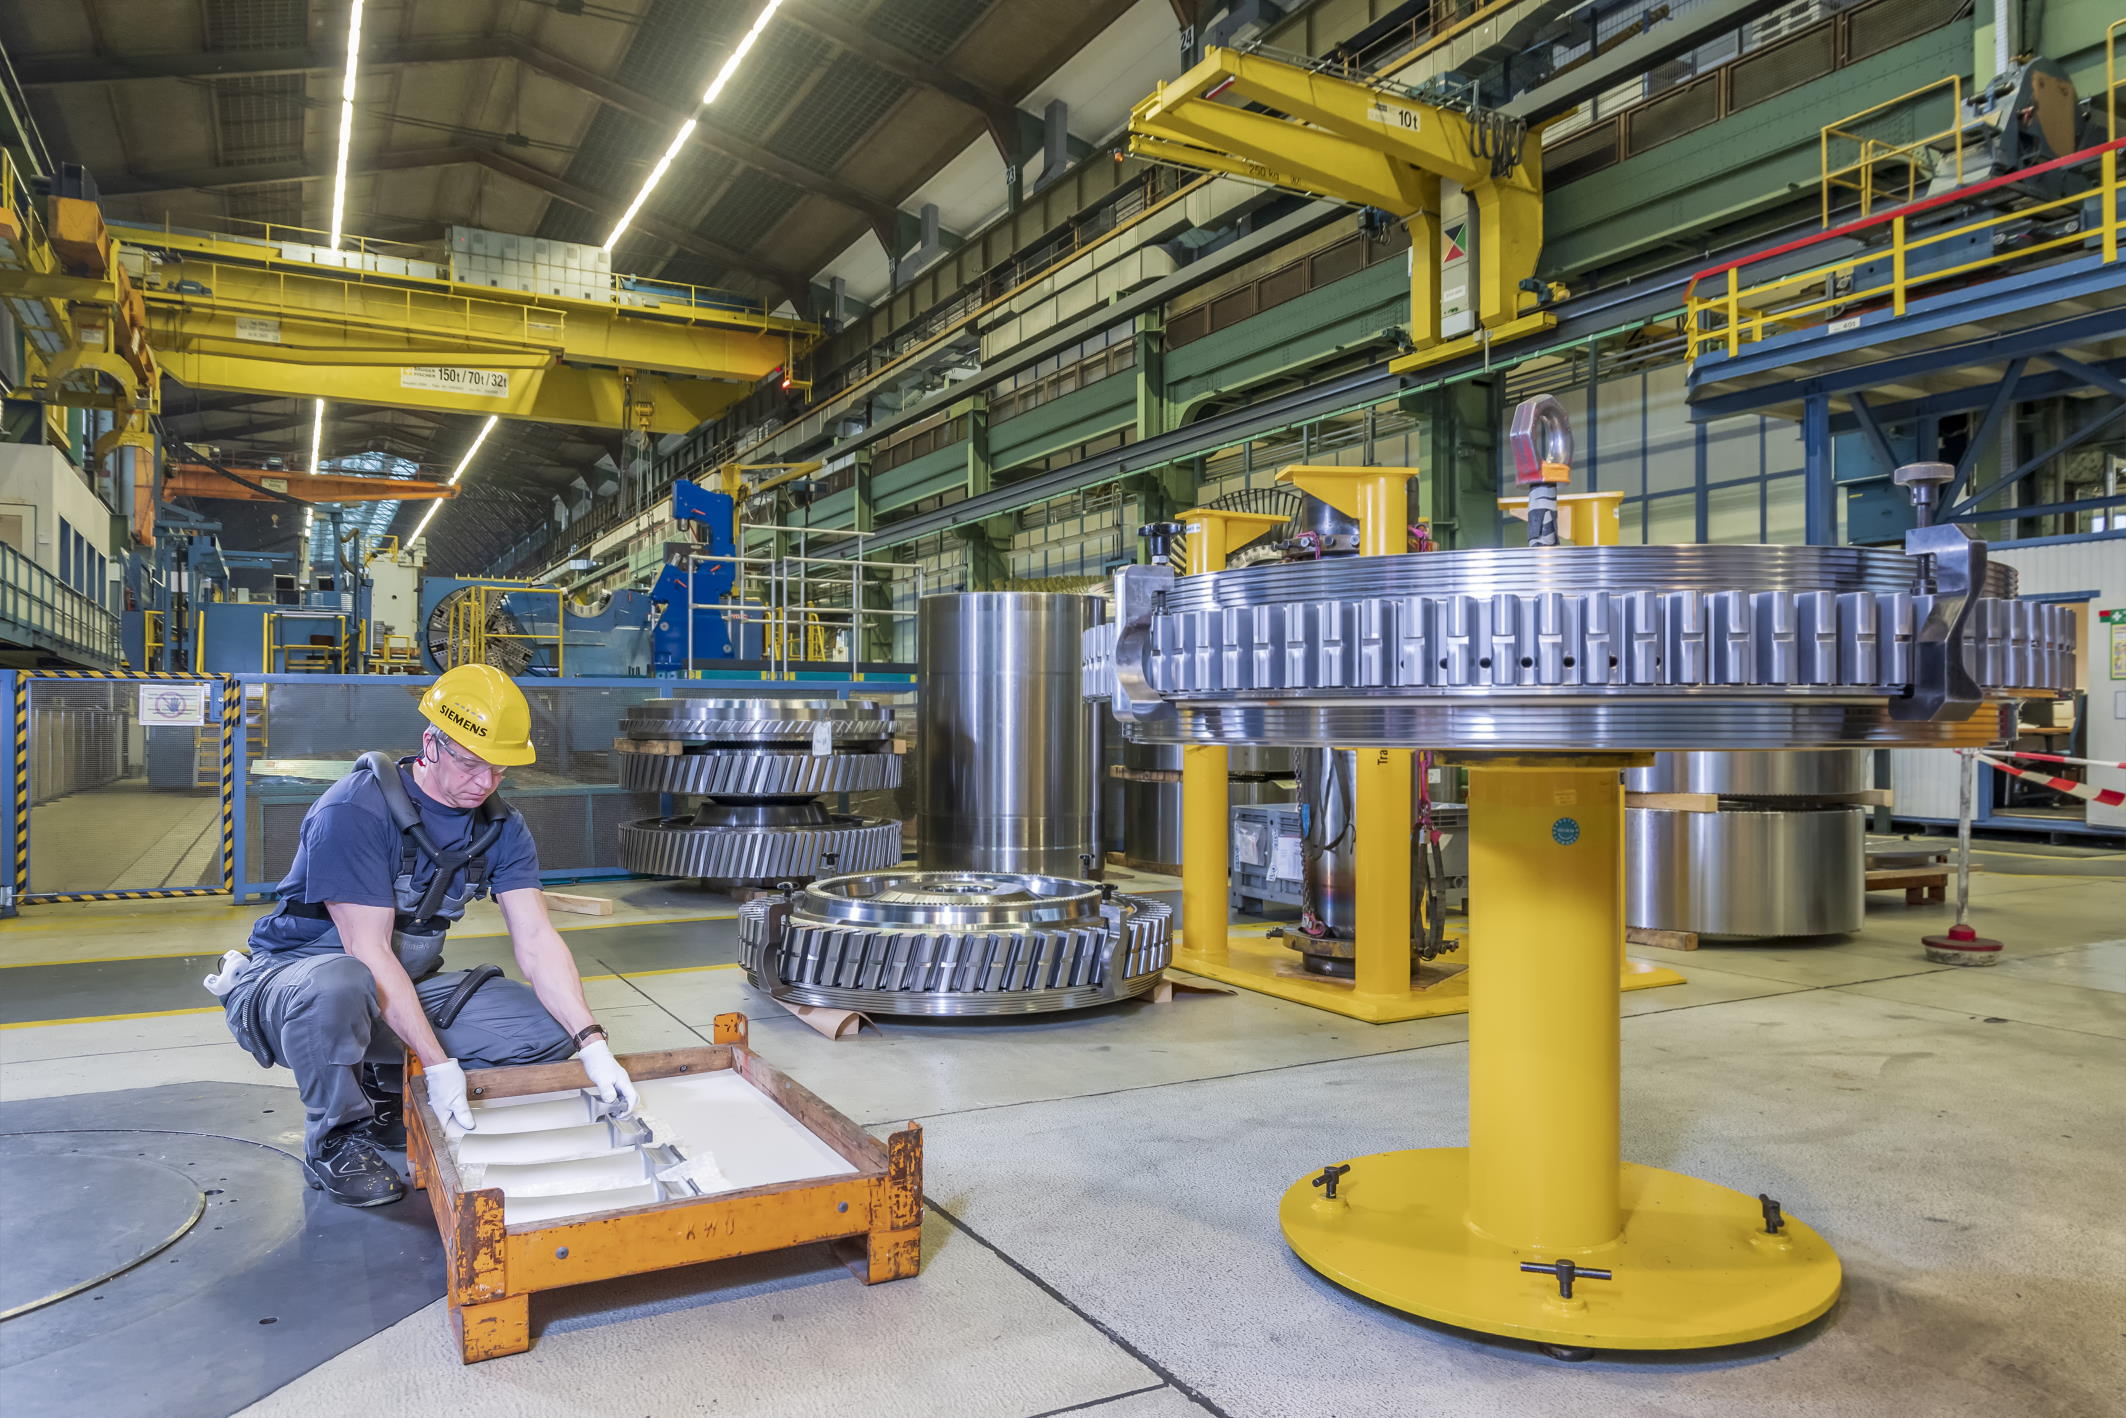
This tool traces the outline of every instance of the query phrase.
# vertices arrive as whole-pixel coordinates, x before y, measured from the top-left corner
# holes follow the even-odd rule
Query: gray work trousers
[[[327,1135],[373,1116],[373,1105],[358,1083],[357,1069],[360,1064],[397,1065],[403,1062],[404,1047],[382,1018],[372,973],[358,958],[338,953],[309,956],[247,973],[224,1003],[232,1029],[249,1049],[235,1021],[254,1018],[273,1056],[292,1070],[306,1114],[305,1149],[314,1154]],[[435,1030],[445,1052],[468,1069],[556,1061],[574,1054],[573,1038],[545,1010],[530,987],[514,980],[492,979],[474,992],[450,1026]],[[438,972],[414,983],[425,1012],[432,1018],[468,972]],[[247,996],[260,991],[254,1005]]]

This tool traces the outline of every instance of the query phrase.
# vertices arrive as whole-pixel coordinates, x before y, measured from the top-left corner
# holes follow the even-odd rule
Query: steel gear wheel
[[[620,786],[631,790],[736,798],[814,796],[820,793],[870,791],[899,787],[902,778],[900,757],[889,753],[848,753],[817,755],[801,751],[751,750],[713,750],[675,755],[620,754]]]
[[[1141,994],[1155,984],[1171,958],[1172,908],[1163,902],[1121,894],[1095,883],[1043,876],[997,873],[880,871],[821,880],[798,892],[766,894],[740,907],[741,960],[753,984],[792,1002],[907,1015],[1011,1015],[1078,1008]]]
[[[900,823],[890,820],[830,814],[822,825],[756,828],[700,825],[692,818],[650,818],[621,825],[620,832],[621,863],[631,871],[650,876],[687,877],[722,883],[772,883],[808,880],[830,870],[878,870],[892,865],[901,858]]]
[[[819,794],[894,789],[901,781],[901,759],[893,751],[894,711],[874,701],[683,696],[646,700],[627,709],[617,755],[619,781],[628,789],[702,798],[693,815],[643,819],[620,826],[621,865],[643,875],[693,878],[725,886],[785,886],[828,874],[893,867],[902,858],[901,824],[890,819],[831,813],[815,800]]]

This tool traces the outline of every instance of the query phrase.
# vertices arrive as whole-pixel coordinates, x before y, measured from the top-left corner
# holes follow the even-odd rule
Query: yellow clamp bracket
[[[1416,467],[1293,465],[1279,470],[1276,481],[1296,486],[1358,521],[1360,530],[1360,555],[1389,555],[1407,551],[1409,521],[1406,485],[1420,475]]]

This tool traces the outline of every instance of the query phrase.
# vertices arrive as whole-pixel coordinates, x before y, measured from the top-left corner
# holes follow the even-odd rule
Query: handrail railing
[[[2105,262],[2116,261],[2122,228],[2118,155],[2126,139],[2116,139],[2049,161],[1864,217],[1693,274],[1685,289],[1690,359],[1717,347],[1732,355],[1769,335],[1827,322],[1832,311],[1885,300],[1894,313],[1903,316],[1916,289],[1979,270],[2029,262],[2033,257],[2096,243]],[[2071,210],[2097,197],[2098,221],[2061,235],[1997,250],[1987,243],[1985,256],[1913,273],[1913,252],[2037,216]],[[2052,172],[2092,163],[2099,170],[2091,187],[1913,235],[1913,218],[1953,202],[1957,203]],[[1753,284],[1745,284],[1743,273],[1748,267],[1887,226],[1889,242]],[[1835,290],[1837,275],[1887,261],[1888,278],[1863,287]],[[1701,287],[1718,280],[1718,289],[1701,295]]]
[[[1821,172],[1821,221],[1829,226],[1835,193],[1843,187],[1857,191],[1863,215],[1872,213],[1877,195],[1877,168],[1883,165],[1902,165],[1906,203],[1916,198],[1920,182],[1933,176],[1929,163],[1935,155],[1948,158],[1958,185],[1963,181],[1963,134],[1965,127],[1962,75],[1950,75],[1823,126],[1818,137]],[[1951,121],[1948,127],[1899,144],[1848,128],[1926,98],[1945,86],[1949,90]],[[1860,155],[1853,161],[1832,167],[1834,141],[1857,142]]]
[[[12,546],[0,542],[0,635],[38,648],[116,665],[121,659],[117,617],[93,599],[66,585],[59,577]]]

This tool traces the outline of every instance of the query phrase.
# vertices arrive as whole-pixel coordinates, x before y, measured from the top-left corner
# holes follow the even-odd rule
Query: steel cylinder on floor
[[[924,869],[1032,873],[1074,878],[1100,874],[1104,858],[1098,819],[1098,752],[1093,710],[1080,699],[1081,634],[1099,619],[1099,603],[1091,597],[1051,593],[971,592],[926,597],[919,605],[919,858]]]

